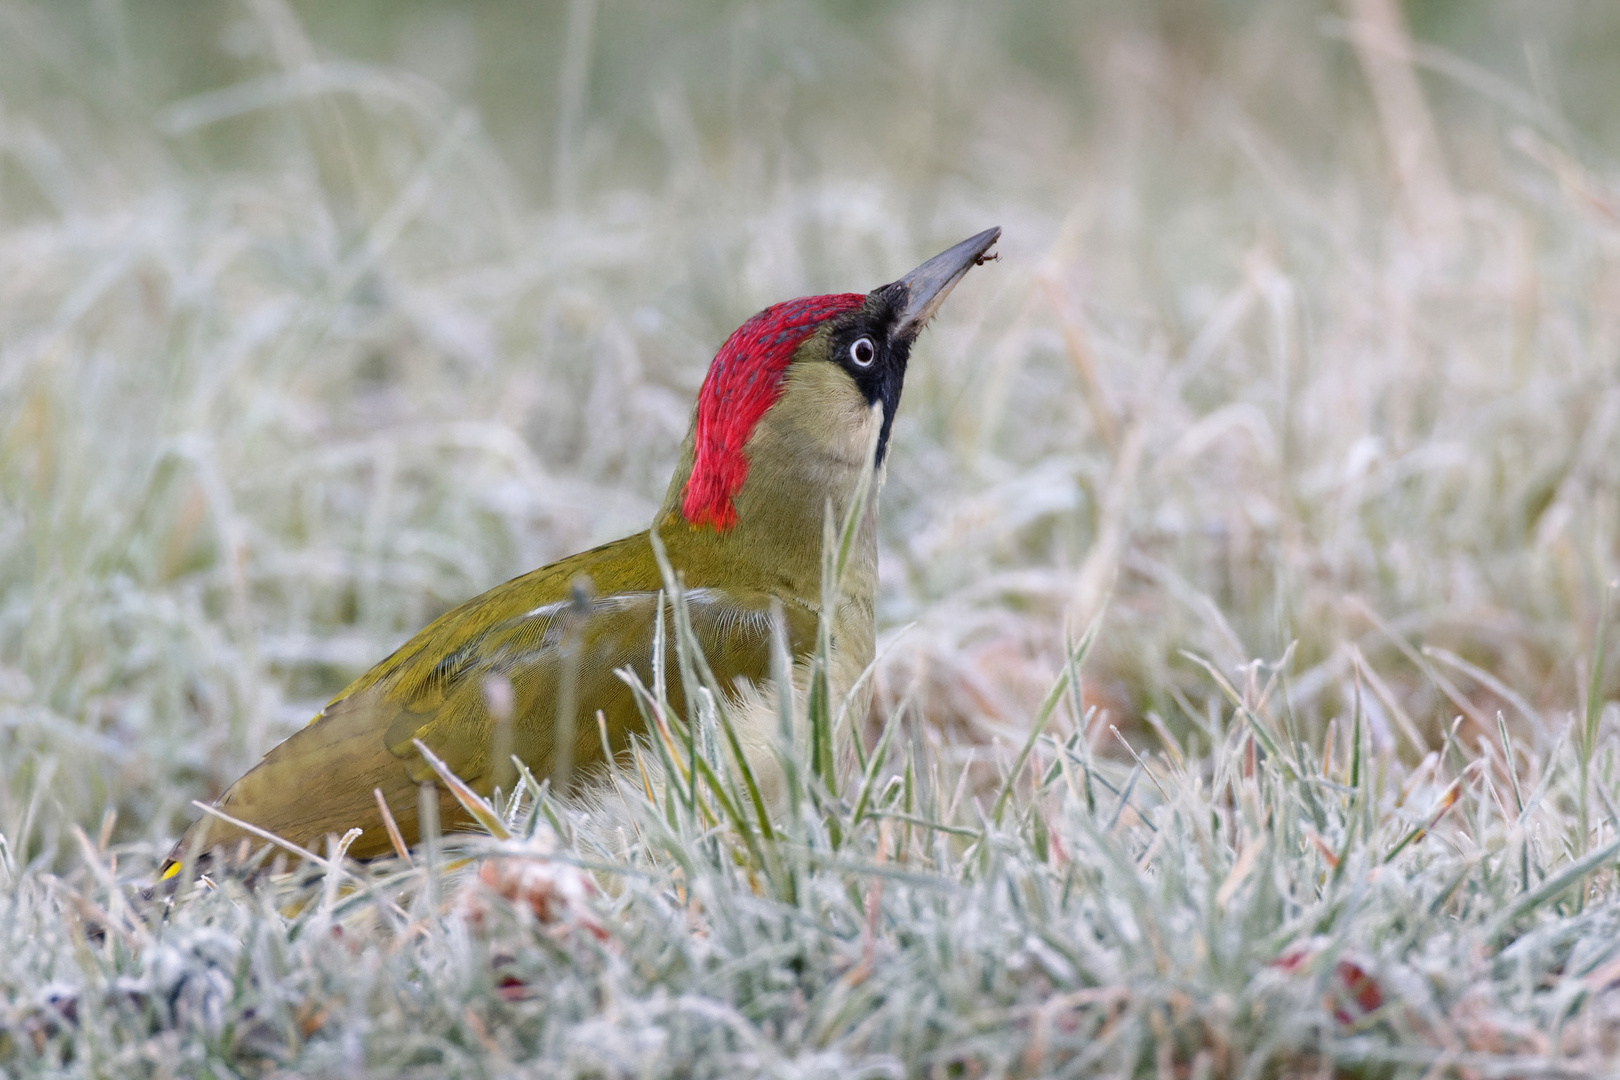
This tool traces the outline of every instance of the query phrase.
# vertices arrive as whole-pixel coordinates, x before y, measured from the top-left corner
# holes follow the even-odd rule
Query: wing
[[[511,581],[447,614],[366,674],[226,791],[218,804],[223,811],[318,852],[324,835],[358,827],[365,831],[349,850],[362,859],[386,853],[390,847],[373,791],[380,789],[408,844],[417,840],[419,787],[436,777],[412,744],[418,738],[474,788],[486,794],[498,783],[509,790],[516,776],[509,757],[514,753],[539,777],[552,775],[564,751],[574,776],[603,764],[600,711],[612,750],[619,754],[643,726],[631,690],[614,672],[627,667],[652,686],[652,659],[658,586],[622,564],[625,556],[647,551],[641,535]],[[698,641],[724,689],[768,678],[772,595],[761,590],[736,593],[699,588],[687,593]],[[816,615],[791,601],[783,606],[791,649],[797,656],[815,641]],[[667,690],[677,711],[685,709],[672,643],[667,646]],[[466,820],[460,805],[442,788],[437,791],[441,819],[447,827]],[[247,834],[216,819],[209,823],[209,844],[234,844]],[[182,856],[192,832],[188,829],[170,859]],[[597,581],[610,583],[610,591],[591,592]]]

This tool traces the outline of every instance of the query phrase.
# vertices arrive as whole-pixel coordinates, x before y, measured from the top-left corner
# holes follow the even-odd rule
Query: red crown
[[[866,298],[860,294],[835,294],[795,299],[768,307],[743,323],[726,341],[712,362],[699,395],[695,431],[695,461],[685,489],[682,511],[689,524],[727,531],[738,521],[732,501],[745,482],[749,464],[743,449],[759,420],[778,398],[794,351],[824,320],[859,307]]]

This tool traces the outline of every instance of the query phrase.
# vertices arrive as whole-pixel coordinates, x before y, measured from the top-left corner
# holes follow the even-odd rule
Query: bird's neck
[[[701,587],[723,572],[713,583],[756,587],[819,605],[824,524],[830,502],[835,523],[842,520],[857,491],[875,418],[863,398],[829,364],[795,365],[775,406],[761,418],[746,444],[747,472],[742,486],[730,500],[735,520],[726,527],[688,521],[683,511],[695,457],[690,434],[656,521],[660,536],[690,587]],[[876,491],[859,526],[841,589],[846,598],[869,607],[876,587]]]

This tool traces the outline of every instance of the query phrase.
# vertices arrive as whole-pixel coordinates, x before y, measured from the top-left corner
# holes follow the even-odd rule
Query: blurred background
[[[1569,0],[778,3],[477,2],[0,3],[0,830],[20,853],[49,858],[73,822],[159,843],[347,682],[448,606],[546,561],[644,527],[661,496],[706,363],[731,329],[763,305],[806,293],[871,289],[980,228],[1002,225],[1001,260],[969,276],[917,349],[884,490],[877,719],[903,704],[946,756],[1016,740],[1072,638],[1104,612],[1085,682],[1098,750],[1123,754],[1108,725],[1148,752],[1172,738],[1196,753],[1227,706],[1199,660],[1256,694],[1272,679],[1314,747],[1339,746],[1358,700],[1381,751],[1405,758],[1497,736],[1497,713],[1527,755],[1545,754],[1577,710],[1616,724],[1618,634],[1600,635],[1620,547],[1620,5]]]

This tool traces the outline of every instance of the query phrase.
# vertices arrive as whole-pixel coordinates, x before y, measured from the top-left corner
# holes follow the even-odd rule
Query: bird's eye
[[[868,367],[873,363],[876,353],[875,347],[870,337],[862,337],[854,342],[849,348],[849,356],[853,363],[862,368]]]

